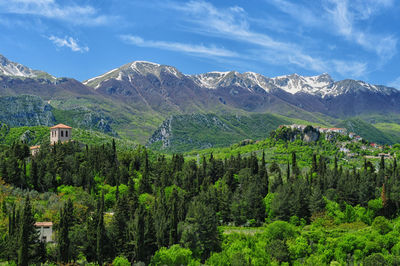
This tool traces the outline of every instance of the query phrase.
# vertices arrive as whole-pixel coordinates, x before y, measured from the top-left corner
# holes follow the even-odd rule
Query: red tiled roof
[[[40,148],[40,145],[35,145],[37,146],[31,146],[30,149],[31,150]]]
[[[51,226],[54,224],[51,222],[37,222],[34,224],[36,227],[47,226]]]
[[[56,125],[50,128],[51,129],[63,128],[64,129],[71,129],[73,128],[63,124],[57,124],[59,125]]]

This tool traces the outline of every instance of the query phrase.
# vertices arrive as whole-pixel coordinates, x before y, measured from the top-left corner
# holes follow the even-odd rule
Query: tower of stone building
[[[71,138],[72,132],[72,128],[63,124],[59,124],[50,128],[50,143],[53,144],[54,144],[60,141],[61,142],[65,142],[70,140]]]

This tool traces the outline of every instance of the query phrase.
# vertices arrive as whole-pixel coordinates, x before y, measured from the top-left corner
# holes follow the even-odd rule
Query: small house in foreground
[[[51,222],[36,222],[35,225],[36,228],[39,233],[39,238],[41,242],[51,242],[53,241],[52,237],[53,231],[52,232],[53,223]]]

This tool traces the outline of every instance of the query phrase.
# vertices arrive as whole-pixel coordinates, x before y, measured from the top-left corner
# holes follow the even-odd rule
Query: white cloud
[[[332,28],[332,33],[343,37],[347,40],[355,43],[364,49],[375,53],[379,56],[380,60],[384,62],[392,58],[397,52],[397,38],[390,34],[382,34],[372,33],[365,29],[359,27],[357,22],[367,20],[378,14],[383,10],[393,6],[395,0],[326,0],[322,1],[322,10],[311,6],[309,7],[284,0],[273,0],[267,2],[273,4],[279,9],[301,23],[301,25],[314,27],[326,31],[328,28],[328,34]]]
[[[0,0],[0,7],[3,13],[26,15],[29,15],[41,17],[58,20],[63,20],[76,25],[86,25],[91,26],[100,25],[104,25],[110,22],[113,18],[108,16],[97,14],[100,12],[90,5],[80,6],[82,5],[70,4],[60,5],[54,0]]]
[[[54,36],[50,36],[48,39],[52,41],[56,46],[61,47],[67,47],[71,49],[72,51],[77,52],[81,52],[81,53],[90,51],[88,50],[90,49],[86,46],[80,46],[75,39],[72,38],[67,36],[63,38],[61,38]]]
[[[380,58],[384,62],[392,58],[397,52],[397,38],[391,35],[385,35],[369,33],[368,31],[357,28],[357,21],[369,19],[370,17],[379,12],[380,8],[389,7],[392,5],[392,1],[386,0],[377,0],[373,1],[369,0],[363,1],[358,0],[356,1],[350,2],[346,0],[329,0],[329,4],[325,6],[325,9],[331,17],[331,21],[335,26],[338,33],[340,35],[351,41],[355,42],[366,50],[375,52]]]
[[[270,1],[266,1],[266,2],[274,5],[283,12],[286,13],[290,15],[297,20],[301,21],[303,25],[310,26],[320,26],[321,20],[321,16],[316,16],[316,14],[310,8],[284,0],[268,0]]]
[[[393,81],[388,84],[388,86],[393,87],[400,90],[400,76],[398,77]]]
[[[196,45],[183,43],[173,42],[160,41],[146,40],[138,36],[128,35],[121,35],[121,39],[130,44],[142,47],[149,47],[175,51],[197,55],[207,56],[226,57],[236,57],[237,55],[236,53],[226,49],[213,46]]]
[[[332,62],[335,70],[335,71],[343,76],[348,76],[352,78],[357,78],[365,75],[367,71],[367,64],[362,62],[351,62],[345,61],[335,60]]]
[[[273,63],[276,64],[285,64],[289,62],[304,68],[320,72],[324,72],[328,70],[322,59],[310,55],[303,51],[303,48],[293,43],[278,41],[266,34],[257,32],[250,29],[248,16],[243,8],[236,6],[223,9],[219,9],[210,3],[203,1],[196,1],[192,0],[184,4],[180,3],[169,2],[167,7],[180,11],[185,14],[187,20],[197,26],[193,31],[197,33],[202,33],[213,36],[221,37],[259,46],[261,49],[259,50],[260,54],[255,56],[254,59],[264,58],[270,62],[274,61],[269,59],[265,56],[266,52],[274,58],[280,58]]]
[[[351,77],[355,78],[364,76],[367,72],[367,63],[360,61],[349,60],[349,61],[326,58],[314,55],[315,51],[307,52],[304,47],[299,44],[286,41],[282,41],[272,37],[270,35],[252,30],[249,22],[254,20],[240,7],[217,8],[211,3],[200,0],[193,0],[184,4],[175,2],[168,2],[168,8],[172,8],[181,12],[186,21],[191,23],[193,27],[191,30],[196,33],[200,33],[215,37],[223,38],[241,42],[256,46],[258,48],[251,48],[242,51],[240,56],[242,60],[252,60],[258,62],[264,62],[275,65],[294,65],[309,70],[317,72],[329,72]],[[321,19],[317,16],[312,16],[315,12],[283,0],[273,0],[276,4],[280,3],[282,8],[292,15],[295,16],[295,11],[303,14],[299,18],[304,24],[316,26],[320,26]],[[347,26],[351,28],[351,23],[347,23],[347,13],[342,14],[343,31]],[[379,53],[385,53],[383,50]],[[388,38],[386,41],[391,42]]]

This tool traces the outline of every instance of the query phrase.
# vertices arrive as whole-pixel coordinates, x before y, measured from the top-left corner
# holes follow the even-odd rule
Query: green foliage
[[[281,221],[275,221],[267,226],[266,229],[265,236],[269,239],[282,240],[284,241],[288,239],[293,238],[296,234],[297,236],[297,231],[296,227],[291,224],[287,222]]]
[[[115,257],[115,258],[112,263],[113,266],[127,266],[131,265],[127,258],[126,258],[123,256],[119,256]]]
[[[343,121],[336,125],[336,127],[346,128],[348,131],[353,132],[370,141],[382,144],[392,144],[400,141],[400,139],[399,138],[395,138],[391,135],[383,132],[372,125],[360,119],[356,118],[351,118]]]
[[[178,245],[174,245],[169,248],[168,249],[164,247],[163,247],[157,251],[154,255],[151,260],[150,265],[169,265],[173,266],[188,265],[200,265],[199,261],[197,261],[192,257],[192,253],[189,249],[183,248]]]
[[[379,261],[379,256],[369,257],[380,252],[386,263],[397,263],[400,248],[397,244],[400,234],[398,216],[400,212],[400,185],[397,164],[389,158],[378,166],[380,159],[364,161],[355,158],[353,162],[338,160],[336,143],[322,139],[314,143],[268,140],[244,146],[232,146],[228,153],[223,152],[210,155],[202,153],[198,160],[180,155],[166,156],[154,153],[139,146],[129,150],[119,150],[114,143],[82,147],[73,142],[51,146],[43,144],[41,151],[34,157],[29,156],[28,146],[20,142],[0,149],[0,260],[16,260],[22,217],[22,198],[28,193],[32,199],[31,213],[36,221],[52,221],[57,232],[56,243],[47,245],[45,255],[39,245],[31,250],[35,257],[31,263],[38,263],[46,259],[53,263],[58,260],[110,264],[117,256],[123,256],[131,263],[175,264],[250,265],[351,264],[357,265],[366,261]],[[72,202],[73,211],[66,211],[66,202]]]
[[[256,140],[265,139],[269,133],[280,125],[290,123],[288,119],[271,114],[251,114],[247,116],[219,115],[211,114],[195,114],[191,115],[178,115],[168,119],[168,128],[172,129],[169,135],[168,146],[163,147],[159,141],[152,144],[152,148],[171,152],[183,152],[195,149],[202,149],[210,147],[222,147],[250,139]],[[160,129],[152,137],[158,137]]]
[[[379,232],[381,234],[386,234],[392,230],[392,228],[389,222],[385,217],[379,216],[375,218],[372,224],[372,228]]]

